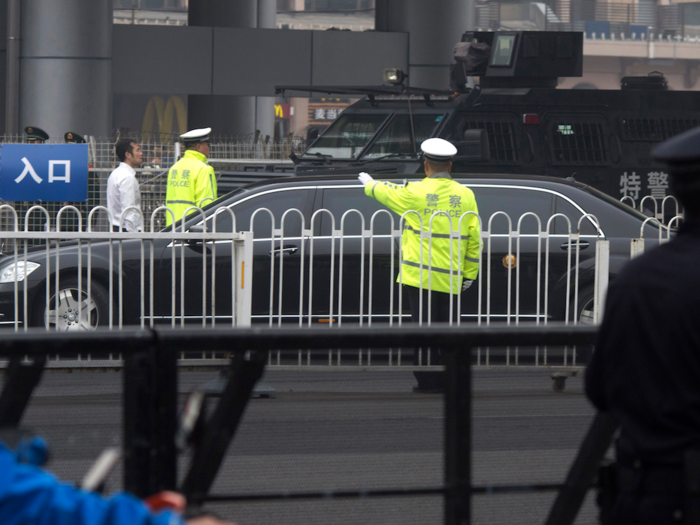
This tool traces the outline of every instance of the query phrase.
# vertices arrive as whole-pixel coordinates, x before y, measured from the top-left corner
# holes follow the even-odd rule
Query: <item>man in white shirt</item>
[[[141,165],[143,157],[141,146],[132,139],[122,139],[116,145],[116,154],[120,161],[119,165],[109,176],[107,187],[107,207],[111,214],[112,226],[113,231],[118,232],[120,227],[120,222],[123,212],[125,217],[122,223],[124,231],[133,232],[143,230],[143,220],[141,214],[134,209],[129,210],[124,213],[127,208],[132,207],[140,208],[141,201],[139,187],[135,174],[135,169]]]

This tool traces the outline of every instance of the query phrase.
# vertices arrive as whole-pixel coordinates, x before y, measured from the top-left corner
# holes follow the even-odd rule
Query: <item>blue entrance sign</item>
[[[0,147],[0,201],[46,201],[50,202],[87,201],[88,171],[88,144],[51,145],[19,144],[5,144]]]

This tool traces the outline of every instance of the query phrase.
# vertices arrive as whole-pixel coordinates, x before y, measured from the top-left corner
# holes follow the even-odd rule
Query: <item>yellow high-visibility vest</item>
[[[186,150],[182,158],[171,167],[168,173],[165,205],[173,211],[175,221],[182,219],[184,211],[191,206],[203,207],[217,198],[217,188],[214,170],[207,162],[207,156],[194,150]],[[170,226],[173,222],[171,215],[166,212],[166,225]],[[188,215],[194,211],[192,209]]]
[[[481,244],[477,204],[472,190],[454,181],[448,173],[437,173],[420,181],[402,185],[381,181],[375,181],[365,185],[365,192],[401,216],[405,213],[402,236],[402,258],[401,271],[396,282],[433,291],[457,294],[461,287],[463,279],[474,280],[478,276]]]

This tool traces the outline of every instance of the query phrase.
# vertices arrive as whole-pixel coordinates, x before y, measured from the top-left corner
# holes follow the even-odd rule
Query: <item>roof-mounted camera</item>
[[[488,32],[476,31],[468,31],[463,34],[462,39],[455,47],[454,56],[456,63],[452,65],[452,88],[458,91],[466,91],[467,77],[479,75],[481,88],[509,88],[556,87],[559,77],[582,77],[583,53],[583,32],[511,31]]]

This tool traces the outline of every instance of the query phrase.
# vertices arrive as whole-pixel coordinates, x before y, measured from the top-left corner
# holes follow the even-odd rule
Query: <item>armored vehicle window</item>
[[[512,57],[515,46],[516,35],[498,35],[496,40],[495,49],[492,55],[491,66],[511,66],[512,62]]]
[[[665,139],[665,135],[663,127],[663,119],[651,118],[622,118],[621,123],[622,139],[628,141],[661,141]]]
[[[373,214],[379,210],[389,210],[375,199],[367,197],[362,187],[342,188],[325,189],[323,197],[323,208],[331,212],[335,219],[335,228],[341,230],[341,220],[344,213],[349,210],[359,210],[365,218],[365,230],[371,230],[371,221]],[[346,218],[343,231],[345,235],[360,235],[362,231],[362,224],[359,214],[350,212]],[[375,218],[373,233],[377,235],[389,235],[391,231],[391,220],[387,213],[381,213]],[[322,220],[321,235],[327,236],[331,235],[332,221],[327,213],[323,213],[322,218],[316,220]],[[397,214],[390,212],[394,219],[394,229],[398,229],[400,218]]]
[[[676,135],[696,127],[700,125],[700,121],[696,119],[676,118],[678,119],[664,119],[664,122],[666,134],[665,139],[670,138]]]
[[[556,118],[549,122],[548,132],[552,165],[568,165],[597,166],[609,164],[608,141],[602,121],[593,117],[584,119],[577,117],[573,118]]]
[[[433,132],[444,116],[443,114],[413,114],[413,124],[415,139],[415,144],[411,144],[411,124],[409,115],[395,115],[389,125],[384,129],[363,158],[375,158],[392,154],[399,154],[412,155],[419,151],[421,143],[432,136]]]
[[[298,190],[275,191],[258,194],[233,204],[230,208],[234,213],[236,218],[236,231],[250,231],[251,227],[250,220],[253,213],[260,208],[267,208],[272,212],[275,222],[275,227],[280,228],[283,214],[290,209],[297,209],[304,213],[308,195],[314,190],[310,187],[308,190],[296,189]],[[255,238],[270,238],[272,224],[269,212],[262,211],[255,216],[253,228]],[[284,236],[301,236],[301,216],[295,212],[290,212],[284,220]],[[232,232],[232,220],[229,212],[224,211],[217,214],[217,232]],[[212,218],[207,221],[207,230],[212,229]]]
[[[699,119],[677,118],[641,118],[634,117],[630,118],[622,118],[620,122],[622,139],[628,141],[662,141],[688,130],[697,127],[700,123]]]
[[[356,158],[362,151],[389,115],[385,114],[358,114],[342,114],[314,143],[305,153],[304,157]]]
[[[490,117],[488,120],[481,120],[470,118],[466,119],[464,123],[460,128],[462,132],[472,129],[483,129],[487,131],[489,142],[489,148],[491,157],[490,164],[515,164],[519,163],[519,158],[518,143],[516,134],[518,129],[516,118],[508,115]]]

